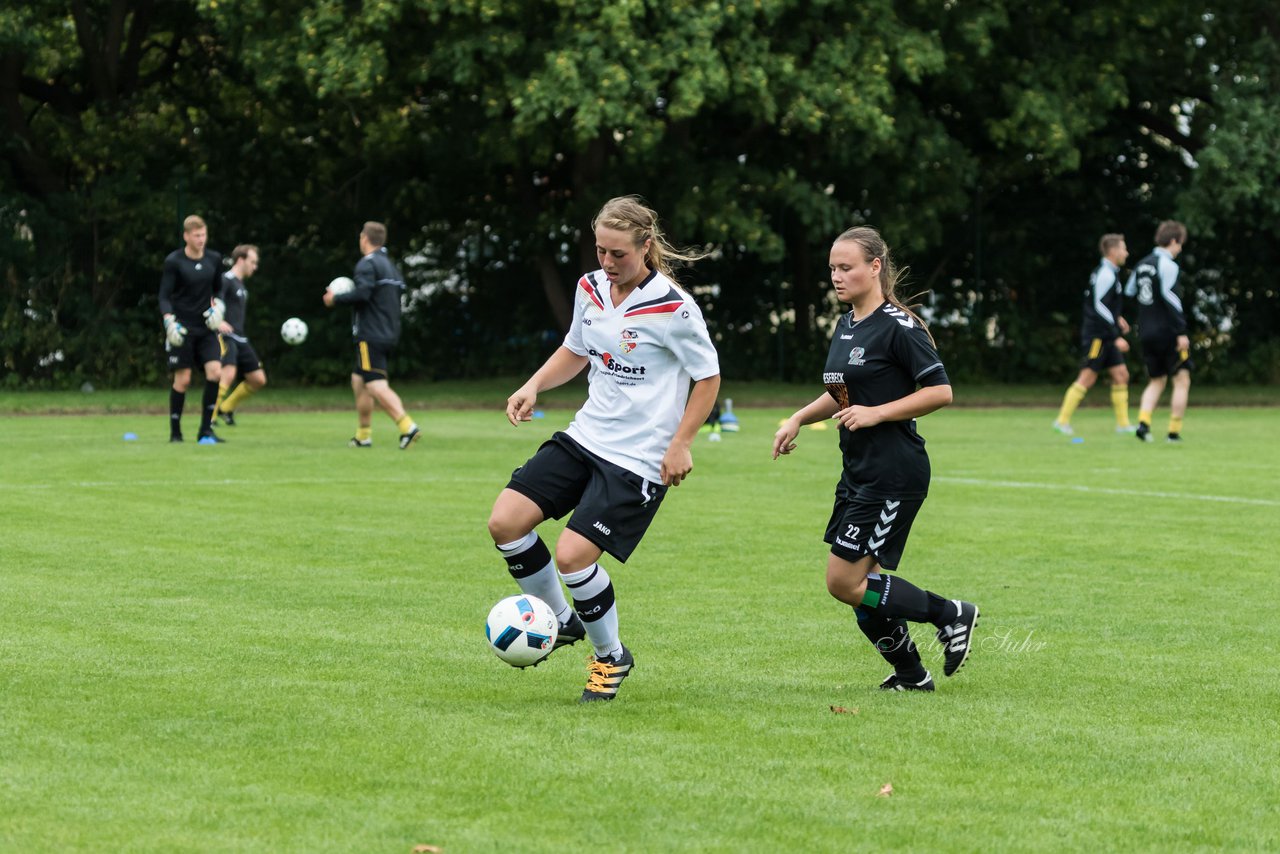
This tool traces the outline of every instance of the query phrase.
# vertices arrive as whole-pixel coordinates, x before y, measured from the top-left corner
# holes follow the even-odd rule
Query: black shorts
[[[172,370],[187,369],[203,365],[209,362],[220,362],[222,352],[219,335],[205,327],[202,322],[198,325],[187,325],[187,334],[182,345],[175,348],[166,340],[165,346],[168,368]]]
[[[515,470],[507,486],[534,501],[546,517],[559,519],[572,510],[573,514],[566,526],[624,564],[649,527],[667,491],[667,486],[646,479],[589,452],[563,432],[557,432],[522,466]]]
[[[1117,349],[1114,338],[1086,337],[1082,339],[1080,368],[1086,368],[1100,374],[1112,367],[1125,364],[1123,354]]]
[[[1142,339],[1143,357],[1148,374],[1152,379],[1174,374],[1181,370],[1194,370],[1194,364],[1190,357],[1189,350],[1178,350],[1175,336],[1150,339]]]
[[[392,349],[392,345],[363,340],[357,340],[355,366],[353,373],[359,375],[365,382],[388,379],[388,359]]]
[[[247,339],[241,343],[228,335],[222,335],[223,351],[221,361],[223,366],[235,366],[238,376],[242,378],[249,373],[262,369],[262,362]]]
[[[914,520],[924,502],[923,498],[889,500],[885,499],[861,499],[848,497],[843,487],[838,487],[834,506],[824,539],[831,547],[831,553],[853,563],[869,555],[873,555],[881,569],[892,570],[898,566]]]

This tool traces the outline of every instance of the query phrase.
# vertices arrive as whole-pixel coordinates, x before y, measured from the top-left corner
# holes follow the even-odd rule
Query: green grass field
[[[516,431],[495,410],[426,411],[424,442],[400,453],[389,421],[379,415],[372,451],[348,450],[352,414],[255,411],[254,399],[220,448],[167,444],[163,414],[0,418],[0,851],[410,851],[419,843],[468,851],[1262,850],[1279,848],[1280,582],[1280,457],[1274,446],[1278,409],[1192,408],[1181,447],[1113,435],[1105,407],[1082,410],[1075,444],[1049,431],[1052,409],[950,409],[922,419],[935,477],[900,570],[918,585],[982,605],[977,650],[957,677],[945,679],[927,626],[914,632],[940,684],[935,695],[885,695],[874,688],[888,670],[823,586],[825,524],[838,465],[834,431],[805,431],[793,457],[772,463],[769,443],[782,409],[741,409],[743,432],[716,444],[698,440],[693,478],[673,492],[629,565],[610,564],[636,669],[615,703],[578,706],[587,650],[574,646],[535,670],[514,671],[486,651],[482,622],[491,603],[516,590],[484,529],[489,507],[508,476],[571,412],[558,409]]]

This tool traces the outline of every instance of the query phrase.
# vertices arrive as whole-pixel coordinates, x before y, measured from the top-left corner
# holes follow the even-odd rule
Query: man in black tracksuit
[[[326,290],[323,300],[326,306],[350,304],[353,310],[352,332],[356,350],[356,363],[352,375],[352,384],[358,416],[358,429],[349,443],[352,447],[371,447],[372,414],[375,400],[396,423],[399,430],[399,448],[406,449],[420,437],[420,428],[405,411],[401,399],[389,385],[387,369],[388,357],[400,337],[401,301],[405,285],[399,270],[389,257],[385,247],[387,232],[385,225],[375,222],[366,222],[360,234],[359,243],[362,256],[355,269],[353,290],[343,293]]]

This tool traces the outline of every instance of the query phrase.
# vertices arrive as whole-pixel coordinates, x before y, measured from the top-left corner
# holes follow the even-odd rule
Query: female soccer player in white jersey
[[[703,255],[674,249],[660,231],[655,213],[634,196],[608,200],[592,222],[599,268],[578,279],[572,323],[561,347],[507,402],[506,414],[513,426],[530,419],[539,392],[565,384],[588,366],[589,396],[565,431],[555,433],[513,476],[494,504],[487,528],[522,591],[547,601],[561,622],[554,651],[588,636],[594,648],[582,701],[612,700],[635,664],[632,653],[620,640],[614,589],[607,571],[598,561],[604,551],[624,563],[647,530],[669,486],[678,486],[692,470],[691,444],[715,402],[720,384],[718,358],[699,308],[674,280],[671,262],[696,260]],[[546,518],[560,518],[573,512],[555,544],[555,560],[534,529]],[[567,586],[573,605],[566,599],[560,580]]]
[[[831,545],[826,574],[827,589],[835,599],[853,606],[860,629],[896,671],[879,685],[885,690],[934,690],[934,683],[911,639],[905,620],[933,623],[944,649],[944,673],[951,677],[967,660],[979,611],[973,603],[946,599],[881,571],[897,569],[913,521],[927,494],[931,468],[914,420],[952,402],[950,383],[931,336],[918,317],[895,298],[898,274],[883,238],[871,227],[855,227],[838,236],[830,251],[831,280],[839,300],[853,307],[837,321],[823,377],[827,391],[785,421],[774,437],[773,458],[791,453],[802,425],[834,417],[840,424],[839,443],[844,463],[824,541]]]

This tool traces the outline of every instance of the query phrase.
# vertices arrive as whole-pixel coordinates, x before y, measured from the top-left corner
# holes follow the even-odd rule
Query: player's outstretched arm
[[[587,364],[587,356],[580,356],[562,345],[525,384],[508,398],[506,409],[506,415],[514,427],[522,421],[532,420],[532,411],[540,392],[560,386],[579,374]]]

